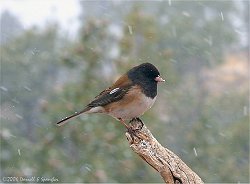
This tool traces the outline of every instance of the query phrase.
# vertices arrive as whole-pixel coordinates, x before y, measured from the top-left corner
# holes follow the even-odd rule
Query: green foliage
[[[224,55],[233,47],[238,44],[238,36],[235,32],[233,22],[229,17],[239,15],[234,2],[212,2],[205,1],[189,2],[171,1],[171,6],[168,1],[156,2],[123,2],[115,3],[111,1],[95,2],[81,1],[81,6],[84,13],[81,17],[83,21],[79,31],[77,41],[63,39],[58,32],[58,27],[52,24],[44,30],[32,29],[26,31],[13,40],[1,45],[1,107],[3,114],[1,121],[1,157],[2,176],[33,176],[56,177],[61,182],[162,182],[159,174],[146,164],[136,155],[130,149],[124,135],[125,128],[117,121],[110,117],[101,114],[83,115],[73,120],[63,127],[56,127],[54,123],[61,118],[80,110],[103,89],[107,87],[121,74],[133,66],[143,62],[151,62],[159,68],[162,76],[167,82],[159,86],[158,99],[152,110],[148,111],[142,118],[158,140],[179,155],[206,182],[248,182],[249,153],[248,134],[248,116],[242,112],[243,107],[247,107],[246,101],[247,91],[241,92],[225,88],[224,92],[217,95],[216,89],[207,89],[206,84],[208,78],[204,77],[204,70],[213,70],[219,67],[224,60]],[[114,48],[118,50],[116,54],[112,54]]]

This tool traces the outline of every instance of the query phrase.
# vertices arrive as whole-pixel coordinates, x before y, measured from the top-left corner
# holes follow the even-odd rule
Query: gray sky
[[[42,26],[45,24],[54,20],[58,21],[61,26],[70,33],[74,34],[77,29],[79,25],[78,21],[79,11],[80,13],[79,4],[79,0],[1,0],[0,13],[6,10],[10,11],[13,14],[18,17],[20,21],[23,25],[25,29],[32,27],[33,25]]]

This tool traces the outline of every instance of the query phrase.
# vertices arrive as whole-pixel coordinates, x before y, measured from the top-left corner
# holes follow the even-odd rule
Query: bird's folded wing
[[[94,100],[87,105],[87,107],[91,107],[104,106],[110,103],[115,102],[123,98],[124,96],[128,91],[131,87],[131,85],[126,85],[128,86],[124,86],[121,88],[117,88],[113,89],[107,88],[109,89],[105,90],[98,95]]]

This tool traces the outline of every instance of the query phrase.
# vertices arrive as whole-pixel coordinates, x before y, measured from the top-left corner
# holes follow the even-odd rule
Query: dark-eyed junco
[[[158,70],[153,64],[149,63],[143,63],[131,69],[126,73],[119,78],[112,86],[108,88],[103,91],[81,111],[77,112],[76,113],[57,122],[57,125],[60,126],[64,124],[69,120],[84,113],[104,113],[109,115],[117,119],[122,123],[128,128],[127,123],[126,125],[125,120],[129,120],[141,116],[145,112],[152,107],[156,99],[157,93],[157,83],[166,81],[161,78]]]

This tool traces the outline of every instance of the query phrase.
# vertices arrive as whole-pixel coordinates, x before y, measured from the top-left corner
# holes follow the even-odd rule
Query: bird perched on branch
[[[144,114],[147,110],[151,108],[154,103],[156,99],[157,93],[157,86],[158,82],[164,82],[165,80],[161,78],[158,70],[153,64],[149,63],[144,63],[130,69],[130,70],[119,78],[112,86],[108,88],[103,91],[97,96],[82,110],[70,116],[63,119],[57,123],[58,127],[62,125],[69,121],[69,120],[82,114],[99,113],[104,113],[109,115],[115,118],[125,125],[128,129],[128,126],[125,122],[125,120],[130,120],[138,117]]]

